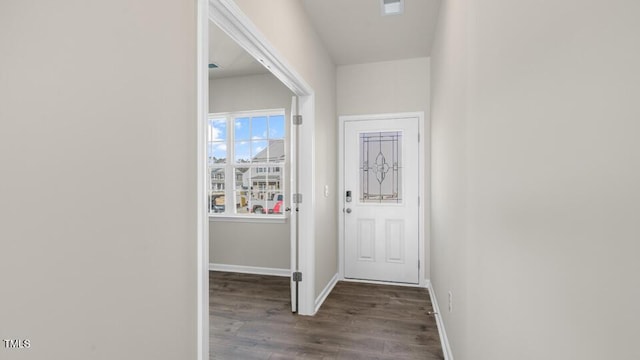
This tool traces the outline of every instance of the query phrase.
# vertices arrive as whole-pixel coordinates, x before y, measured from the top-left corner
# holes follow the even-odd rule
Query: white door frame
[[[405,113],[371,114],[367,115],[361,115],[339,116],[339,124],[338,183],[338,197],[339,251],[339,278],[344,281],[371,283],[378,283],[405,286],[412,286],[427,287],[427,281],[425,277],[425,267],[429,265],[425,260],[425,204],[429,203],[425,196],[425,143],[429,140],[424,130],[424,112],[407,112]],[[420,139],[419,144],[419,156],[418,160],[419,166],[419,195],[420,199],[419,210],[419,230],[418,234],[419,238],[419,260],[420,264],[418,285],[410,284],[404,284],[380,281],[346,279],[344,276],[345,246],[344,231],[344,209],[343,209],[345,189],[344,184],[344,153],[345,147],[344,140],[344,126],[347,121],[386,120],[402,119],[400,118],[418,118]]]
[[[298,227],[299,239],[298,243],[299,265],[299,271],[303,273],[303,280],[299,285],[299,304],[298,315],[313,315],[315,310],[314,303],[315,275],[315,258],[314,254],[315,242],[314,226],[315,218],[315,150],[314,133],[315,98],[314,91],[276,49],[268,42],[266,38],[232,0],[208,0],[208,18],[218,26],[233,40],[261,63],[299,98],[299,112],[303,117],[304,121],[300,128],[300,144],[306,144],[299,149],[299,191],[303,196],[304,201],[298,206],[299,212],[292,212],[290,221],[294,221],[298,216]],[[292,260],[295,253],[295,239],[291,238]]]
[[[197,200],[197,307],[197,347],[196,352],[198,360],[209,360],[209,241],[209,226],[207,197],[210,178],[207,173],[207,161],[205,151],[207,141],[205,125],[208,117],[208,91],[209,87],[208,80],[208,15],[209,9],[208,0],[197,0],[197,51],[197,90],[197,142],[196,153],[197,165],[197,188],[196,192]]]

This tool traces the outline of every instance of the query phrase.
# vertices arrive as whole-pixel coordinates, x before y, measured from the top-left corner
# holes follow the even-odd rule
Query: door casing
[[[344,181],[344,154],[345,148],[344,127],[346,122],[351,121],[380,120],[386,120],[391,122],[395,119],[408,118],[418,118],[420,138],[419,145],[419,195],[420,199],[419,210],[419,224],[418,239],[420,267],[419,276],[419,282],[417,286],[422,287],[427,287],[428,281],[425,276],[425,269],[428,265],[425,256],[425,229],[429,222],[425,218],[425,204],[429,203],[425,195],[426,160],[425,145],[428,141],[429,137],[425,132],[425,118],[423,112],[404,112],[402,113],[368,114],[360,115],[338,116],[339,138],[338,171],[338,179],[339,188],[337,194],[338,198],[339,210],[337,208],[339,229],[339,278],[344,281],[387,284],[401,286],[407,286],[414,287],[417,285],[411,284],[404,284],[381,281],[377,281],[346,279],[344,275],[345,256],[344,252],[345,246],[344,232],[345,228],[344,213],[343,209],[345,188]]]

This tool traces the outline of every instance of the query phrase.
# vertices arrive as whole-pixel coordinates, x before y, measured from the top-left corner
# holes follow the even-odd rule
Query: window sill
[[[288,216],[274,216],[264,215],[266,216],[254,215],[247,216],[239,215],[209,215],[209,222],[229,222],[252,223],[268,223],[272,224],[277,223],[287,223],[288,219]]]

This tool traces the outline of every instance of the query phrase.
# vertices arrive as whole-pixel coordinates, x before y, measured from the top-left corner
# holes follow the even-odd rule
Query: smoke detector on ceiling
[[[404,0],[380,0],[381,4],[381,12],[383,16],[392,15],[398,15],[403,13],[404,9]]]

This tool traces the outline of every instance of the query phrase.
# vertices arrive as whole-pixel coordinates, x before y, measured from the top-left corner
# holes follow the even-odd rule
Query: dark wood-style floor
[[[432,309],[427,289],[342,282],[338,283],[315,317],[293,315],[290,311],[289,278],[234,273],[210,272],[210,358],[239,360],[252,359],[414,359],[428,360],[443,359],[435,318],[426,314]]]

